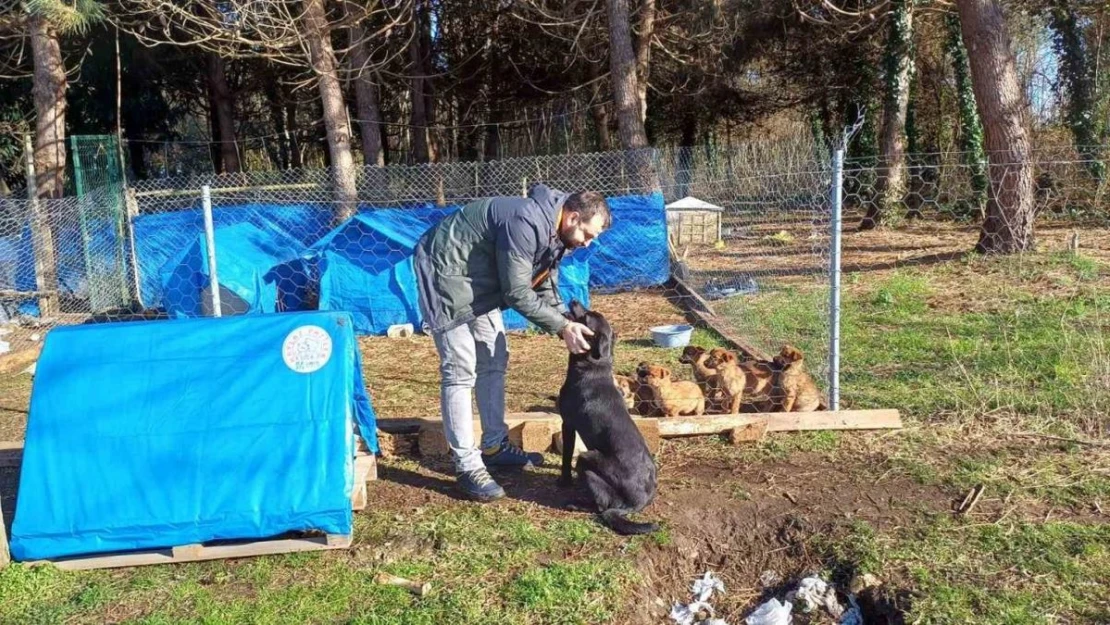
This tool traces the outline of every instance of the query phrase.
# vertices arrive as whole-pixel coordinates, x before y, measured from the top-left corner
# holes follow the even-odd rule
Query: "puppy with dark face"
[[[803,352],[790,345],[784,345],[779,355],[775,356],[773,362],[774,375],[771,381],[770,395],[774,411],[793,412],[805,412],[825,409],[824,400],[814,381],[805,370]]]
[[[581,439],[588,451],[579,455],[575,468],[579,484],[590,492],[604,523],[616,532],[624,535],[649,533],[658,528],[655,523],[637,523],[628,519],[628,515],[643,510],[655,497],[657,486],[657,468],[642,435],[631,418],[623,396],[614,379],[613,366],[614,332],[601,313],[586,310],[578,301],[573,301],[566,317],[587,327],[594,332],[587,354],[570,354],[566,378],[561,390],[558,403],[562,421],[563,452],[560,485],[569,486],[572,482],[571,467],[576,435]]]

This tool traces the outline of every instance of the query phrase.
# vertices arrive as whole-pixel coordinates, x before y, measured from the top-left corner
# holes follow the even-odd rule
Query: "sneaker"
[[[510,443],[506,437],[499,446],[483,450],[482,455],[483,461],[487,467],[510,467],[521,468],[542,466],[544,461],[541,453],[527,453]]]
[[[456,487],[468,497],[478,501],[492,501],[506,496],[503,488],[496,483],[485,469],[477,469],[472,471],[460,472],[456,475]]]

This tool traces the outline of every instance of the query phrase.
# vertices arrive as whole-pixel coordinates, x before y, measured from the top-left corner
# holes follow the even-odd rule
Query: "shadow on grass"
[[[579,487],[563,488],[556,485],[557,476],[549,472],[537,472],[516,470],[491,471],[491,475],[506,492],[506,498],[533,503],[556,510],[569,511],[595,510],[594,503],[587,493]],[[430,475],[395,466],[379,465],[379,479],[411,487],[435,492],[455,500],[471,501],[456,489],[453,475],[442,465],[423,465],[440,475]]]

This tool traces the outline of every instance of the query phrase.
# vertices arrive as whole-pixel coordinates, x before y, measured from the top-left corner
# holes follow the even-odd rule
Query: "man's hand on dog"
[[[594,332],[585,325],[577,322],[570,322],[562,331],[561,336],[565,341],[568,351],[574,354],[581,354],[587,352],[590,348],[588,337],[594,336]]]

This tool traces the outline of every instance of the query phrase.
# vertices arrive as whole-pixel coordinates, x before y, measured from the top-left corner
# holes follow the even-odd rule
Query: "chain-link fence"
[[[789,344],[804,354],[804,366],[826,406],[837,323],[830,286],[839,263],[832,229],[836,175],[831,152],[807,138],[726,149],[667,149],[357,169],[357,206],[336,199],[332,171],[312,169],[169,177],[82,189],[83,197],[41,201],[5,200],[0,215],[0,325],[11,350],[57,324],[323,309],[352,311],[361,334],[378,338],[408,324],[421,329],[411,255],[417,240],[432,225],[475,198],[527,195],[536,182],[567,191],[594,190],[607,196],[615,225],[592,247],[566,256],[559,276],[563,298],[586,300],[611,318],[629,347],[625,371],[634,371],[640,359],[669,366],[676,377],[691,377],[699,369],[679,362],[677,350],[657,349],[652,331],[692,318],[713,326],[695,333],[691,341],[698,346],[738,345],[758,362],[740,363],[748,380],[765,381],[744,391],[753,398],[743,409],[782,409],[783,394],[767,387],[786,363],[769,361]],[[879,206],[886,224],[909,220],[964,222],[971,228],[986,204],[985,165],[961,162],[959,155],[910,155],[903,190],[892,197],[889,171],[852,162],[843,164],[844,230],[853,229]],[[1090,162],[1073,156],[1040,154],[1031,167],[1041,219],[1106,213],[1105,181]],[[527,330],[525,320],[511,313],[505,317],[510,329]],[[209,188],[208,211],[201,194]]]

